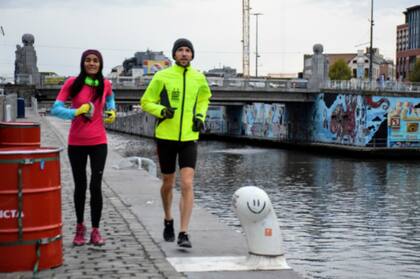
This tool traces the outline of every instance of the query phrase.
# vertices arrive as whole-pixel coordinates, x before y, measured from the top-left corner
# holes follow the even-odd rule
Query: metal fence
[[[240,78],[229,78],[211,77],[207,77],[208,83],[211,88],[223,88],[256,90],[279,89],[307,89],[308,85],[308,81],[304,79],[298,79],[284,80],[276,79],[252,78],[248,79]],[[109,78],[112,82],[114,88],[135,88],[146,87],[150,82],[153,76],[143,76],[135,78],[129,77],[123,77]]]
[[[374,81],[351,79],[353,80],[331,80],[327,81],[321,86],[321,90],[324,89],[349,90],[360,90],[373,91],[396,92],[420,92],[420,83],[416,83],[395,81]]]
[[[207,80],[210,87],[215,89],[217,88],[231,90],[269,91],[300,90],[310,90],[311,88],[308,84],[308,80],[304,79],[282,79],[260,78],[231,78],[215,77],[207,76]],[[321,86],[320,92],[323,89],[344,90],[355,90],[393,92],[420,92],[420,83],[416,83],[395,81],[371,81],[365,80],[353,79],[351,80],[331,80],[325,81]],[[146,88],[154,76],[148,75],[147,76],[131,77],[120,76],[107,78],[112,82],[114,89],[141,88]],[[41,88],[53,88],[60,87],[62,84],[48,84],[41,81]]]

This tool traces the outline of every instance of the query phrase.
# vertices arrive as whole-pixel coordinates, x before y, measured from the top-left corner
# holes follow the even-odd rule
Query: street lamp
[[[372,82],[372,74],[373,52],[372,46],[373,42],[373,28],[374,24],[373,15],[373,0],[371,0],[371,8],[370,31],[370,45],[369,62],[369,81]]]
[[[258,51],[258,18],[260,15],[264,15],[261,13],[252,13],[256,18],[256,55],[255,60],[256,58],[255,64],[256,62],[255,69],[255,76],[258,77],[258,58],[260,57]]]

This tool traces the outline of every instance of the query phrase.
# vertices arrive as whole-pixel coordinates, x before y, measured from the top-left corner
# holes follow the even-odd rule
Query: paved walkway
[[[73,202],[73,183],[66,148],[61,154],[62,211],[63,229],[63,248],[64,264],[58,268],[40,271],[38,278],[174,278],[186,278],[182,274],[178,273],[168,262],[163,252],[150,236],[142,224],[137,218],[123,203],[105,180],[103,184],[104,204],[101,226],[102,235],[106,240],[106,245],[101,248],[94,248],[88,245],[73,248],[72,241],[74,233],[75,216]],[[66,136],[60,133],[46,118],[39,118],[29,113],[29,121],[41,122],[41,145],[45,147],[66,147]],[[15,273],[0,273],[0,278],[32,278],[32,272],[17,272]],[[90,222],[89,197],[88,195],[85,214],[86,224],[90,233]],[[66,122],[62,121],[65,129]],[[136,171],[146,173],[140,169]]]
[[[62,188],[64,265],[50,270],[44,270],[39,273],[39,278],[198,278],[202,279],[235,278],[268,278],[299,279],[302,278],[291,269],[269,271],[254,271],[250,270],[222,271],[223,264],[233,259],[237,259],[248,255],[246,241],[242,234],[219,222],[216,217],[196,205],[193,212],[190,228],[190,233],[193,249],[179,249],[176,244],[163,241],[162,236],[163,216],[159,191],[161,182],[158,178],[150,176],[145,170],[131,169],[117,170],[111,166],[123,158],[109,145],[108,156],[103,181],[104,205],[101,226],[101,231],[107,243],[103,248],[94,248],[88,245],[77,247],[72,246],[75,222],[73,203],[73,183],[66,148],[61,154],[61,176]],[[29,114],[29,121],[41,122],[42,146],[66,147],[67,134],[70,122],[51,117],[40,117]],[[18,273],[0,273],[0,278],[31,278],[32,273],[28,272]],[[175,224],[179,223],[178,207],[179,193],[174,192],[174,214]],[[222,265],[220,270],[205,270],[206,264],[213,261]],[[86,204],[85,223],[90,225],[90,213],[88,204]],[[197,261],[195,267],[188,264]]]

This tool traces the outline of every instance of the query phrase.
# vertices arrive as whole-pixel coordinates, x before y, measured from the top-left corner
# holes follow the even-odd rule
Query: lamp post
[[[255,76],[258,77],[258,58],[260,57],[258,51],[258,18],[260,15],[264,15],[261,13],[253,13],[252,16],[253,14],[256,18],[256,48],[255,67]]]
[[[369,66],[369,81],[372,82],[372,74],[373,52],[372,43],[373,45],[373,28],[374,24],[373,15],[373,0],[371,0],[371,8],[370,33],[370,41]]]

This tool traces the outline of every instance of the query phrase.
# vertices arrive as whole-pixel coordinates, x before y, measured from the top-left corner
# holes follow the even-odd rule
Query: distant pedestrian
[[[199,132],[203,130],[206,115],[211,95],[210,89],[204,75],[191,67],[190,62],[194,57],[194,49],[192,43],[186,39],[177,39],[174,44],[172,50],[172,56],[176,63],[171,67],[160,71],[156,73],[141,99],[142,109],[158,118],[155,130],[158,157],[163,178],[163,183],[161,189],[161,195],[164,212],[164,227],[163,236],[165,240],[171,242],[175,240],[172,211],[172,191],[175,181],[175,173],[177,156],[180,170],[181,182],[180,217],[180,230],[178,236],[177,244],[181,247],[192,248],[188,233],[188,228],[192,212],[194,199],[193,182],[197,157],[197,141],[199,137]]]
[[[90,198],[92,231],[90,237],[90,243],[101,247],[105,242],[99,231],[99,226],[103,205],[101,183],[107,155],[107,138],[104,123],[112,123],[115,119],[115,103],[111,83],[103,77],[102,71],[103,67],[103,59],[101,53],[97,50],[90,49],[83,52],[80,64],[81,69],[78,76],[69,78],[62,87],[52,108],[52,114],[60,118],[72,120],[68,138],[68,155],[72,170],[75,187],[74,192],[74,200],[77,222],[73,244],[77,246],[84,245],[85,241],[86,228],[84,224],[84,215],[87,184],[87,175],[86,171],[88,156],[90,162],[91,174],[89,187],[91,199]],[[70,98],[72,107],[66,107],[65,103]]]

